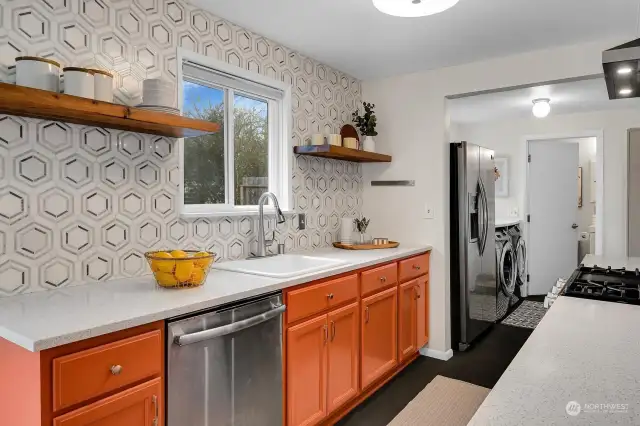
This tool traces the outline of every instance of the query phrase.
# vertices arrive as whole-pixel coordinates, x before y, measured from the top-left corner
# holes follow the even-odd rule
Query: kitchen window
[[[180,189],[182,205],[180,210],[183,216],[229,216],[254,214],[258,212],[258,200],[262,193],[269,191],[275,193],[283,210],[292,210],[291,178],[292,156],[290,145],[291,94],[289,85],[202,55],[180,50],[178,61],[182,65],[178,77],[180,88],[178,93],[180,108],[184,116],[213,121],[221,125],[220,131],[214,134],[183,139],[180,145]]]

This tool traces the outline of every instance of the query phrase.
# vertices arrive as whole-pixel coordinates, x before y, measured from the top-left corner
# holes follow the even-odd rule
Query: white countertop
[[[640,363],[637,358],[640,353],[640,329],[634,325],[640,323],[640,306],[622,304],[561,296],[553,305],[504,373],[467,426],[558,425],[640,425]],[[628,404],[625,412],[605,413],[599,404]],[[582,411],[575,416],[568,415],[566,406],[571,401],[579,402]]]
[[[596,266],[605,267],[620,268],[624,267],[632,270],[640,267],[640,258],[636,257],[613,257],[599,256],[588,254],[583,259],[581,263],[587,266]]]
[[[395,249],[352,251],[329,248],[303,253],[321,257],[340,259],[347,262],[325,271],[286,279],[276,279],[211,269],[204,287],[180,290],[159,288],[151,275],[72,287],[51,291],[35,293],[0,299],[0,336],[14,343],[34,352],[184,314],[213,307],[338,274],[410,256],[431,250],[430,246],[401,246]]]
[[[509,226],[513,226],[519,224],[522,220],[518,218],[496,218],[495,222],[495,226],[496,228]]]

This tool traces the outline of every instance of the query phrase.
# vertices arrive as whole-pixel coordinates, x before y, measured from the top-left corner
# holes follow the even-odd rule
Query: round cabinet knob
[[[110,367],[110,371],[112,375],[116,376],[120,374],[122,370],[122,366],[120,365],[114,365]]]
[[[387,277],[382,276],[384,277],[380,277],[380,281],[384,283],[384,281],[385,283],[387,279],[385,278]]]
[[[417,270],[420,270],[421,269],[420,266],[416,265],[413,265],[413,268]]]
[[[328,299],[333,299],[334,295],[331,293],[330,293],[327,295]]]

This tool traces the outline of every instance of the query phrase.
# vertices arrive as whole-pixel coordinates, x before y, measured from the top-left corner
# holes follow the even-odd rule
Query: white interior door
[[[530,276],[529,294],[535,295],[546,294],[556,282],[558,278],[568,278],[576,268],[578,251],[577,219],[578,215],[577,198],[577,183],[579,159],[579,144],[551,140],[549,141],[530,141],[528,145],[531,161],[529,165],[528,184],[530,221],[528,228],[528,272]]]

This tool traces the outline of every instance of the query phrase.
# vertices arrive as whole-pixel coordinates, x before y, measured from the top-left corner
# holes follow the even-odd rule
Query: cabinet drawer
[[[351,300],[356,299],[358,290],[358,275],[352,275],[318,284],[313,285],[300,289],[292,291],[287,294],[287,322],[291,323],[302,318],[304,318],[332,307],[342,304]]]
[[[429,253],[427,253],[422,255],[410,258],[399,262],[399,280],[401,283],[418,277],[425,274],[429,273]]]
[[[53,359],[53,407],[55,411],[90,399],[150,377],[161,375],[163,346],[160,329],[151,332],[76,353]]]
[[[112,426],[162,426],[164,423],[162,419],[162,382],[157,378],[94,403],[58,417],[53,420],[53,426],[85,426],[89,425]]]
[[[397,283],[398,272],[397,271],[397,263],[392,263],[394,264],[387,265],[363,272],[361,276],[362,285],[361,288],[361,295],[369,294],[385,288],[389,286]]]

